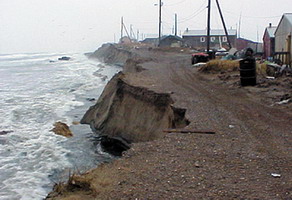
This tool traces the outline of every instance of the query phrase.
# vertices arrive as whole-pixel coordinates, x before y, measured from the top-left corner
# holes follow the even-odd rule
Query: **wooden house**
[[[182,36],[184,41],[185,45],[198,49],[206,49],[207,43],[207,30],[192,30],[186,29]],[[218,29],[214,29],[210,31],[210,47],[211,49],[215,49],[217,50],[223,47],[224,48],[228,49],[229,48],[227,38],[225,34],[224,30]],[[232,47],[233,45],[234,47],[235,43],[237,37],[237,33],[235,29],[230,29],[228,30],[227,30]]]
[[[291,38],[292,32],[292,13],[287,13],[282,15],[282,17],[275,32],[275,57],[276,59],[280,59],[284,64],[288,64],[291,66],[292,51],[291,46],[292,48],[292,42]]]

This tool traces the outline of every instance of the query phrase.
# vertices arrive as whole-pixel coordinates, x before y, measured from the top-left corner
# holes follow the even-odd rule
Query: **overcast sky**
[[[54,52],[88,52],[93,51],[99,47],[102,43],[118,41],[120,34],[120,23],[122,15],[129,32],[132,23],[133,31],[136,35],[139,28],[139,38],[146,37],[150,37],[157,36],[158,28],[158,6],[155,6],[159,0],[0,0],[0,54],[11,53]],[[277,25],[283,13],[292,13],[292,0],[219,0],[225,19],[227,27],[237,29],[239,28],[239,20],[241,14],[241,37],[257,41],[261,41],[265,27],[270,23]],[[174,13],[178,14],[178,34],[182,33],[186,28],[193,29],[206,29],[207,0],[163,0],[162,18],[163,24],[163,34],[170,34],[173,32],[174,18]],[[214,0],[212,0],[212,29],[222,29],[222,27],[217,8]]]

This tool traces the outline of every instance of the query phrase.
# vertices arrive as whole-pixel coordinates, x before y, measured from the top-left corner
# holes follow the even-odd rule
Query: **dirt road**
[[[91,182],[90,190],[79,190],[69,194],[76,198],[101,199],[219,199],[292,199],[292,113],[291,107],[272,106],[263,103],[261,93],[237,86],[231,87],[218,81],[213,81],[206,76],[201,74],[190,65],[190,58],[188,54],[167,53],[140,49],[138,53],[146,57],[152,57],[153,61],[140,64],[145,70],[141,72],[126,75],[127,80],[134,85],[146,87],[154,91],[171,93],[175,102],[175,106],[187,109],[186,116],[191,122],[186,129],[207,130],[213,130],[217,134],[190,134],[170,133],[163,139],[150,142],[134,144],[133,148],[127,152],[124,157],[86,175]],[[104,187],[94,186],[100,184],[96,181],[101,173],[108,177],[104,182]]]

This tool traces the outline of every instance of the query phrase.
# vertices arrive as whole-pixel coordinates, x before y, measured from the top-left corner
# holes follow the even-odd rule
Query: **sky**
[[[0,54],[18,53],[61,52],[91,52],[95,50],[104,43],[109,42],[117,42],[121,35],[121,17],[123,16],[125,25],[130,33],[131,27],[136,37],[139,29],[139,39],[158,36],[158,5],[159,0],[0,0]],[[271,23],[276,26],[279,22],[283,13],[292,13],[292,0],[219,0],[227,28],[240,29],[240,36],[247,39],[261,42],[265,28]],[[163,0],[162,13],[162,33],[165,35],[173,34],[174,20],[175,12],[178,17],[178,34],[182,34],[187,27],[189,30],[206,29],[207,19],[207,4],[208,0]],[[211,9],[211,29],[223,29],[216,5],[215,0],[211,0],[212,4]]]

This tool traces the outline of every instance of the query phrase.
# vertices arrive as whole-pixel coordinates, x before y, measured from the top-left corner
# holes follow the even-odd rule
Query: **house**
[[[198,49],[206,49],[207,43],[207,30],[192,30],[186,29],[186,30],[183,34],[183,38],[185,45]],[[229,49],[227,38],[225,34],[225,31],[220,29],[212,29],[214,30],[210,30],[210,48],[213,49],[219,49],[223,47],[224,48]],[[233,45],[234,47],[235,43],[237,37],[237,33],[235,29],[230,29],[228,30],[227,30],[232,47]]]
[[[279,59],[285,64],[289,64],[291,67],[292,49],[291,50],[292,43],[291,37],[292,33],[292,13],[284,13],[282,17],[275,32],[275,58]]]
[[[263,38],[263,49],[264,53],[263,57],[266,58],[272,57],[274,55],[275,49],[275,32],[277,28],[276,26],[272,26],[271,22],[268,27],[265,30]]]
[[[258,55],[262,55],[263,53],[263,45],[262,43],[254,42],[254,41],[242,38],[237,38],[236,41],[235,48],[240,51],[241,50],[248,48],[254,49],[252,50]]]
[[[183,46],[183,42],[182,38],[181,38],[177,36],[171,35],[167,36],[163,36],[160,41],[160,47],[181,47]]]

